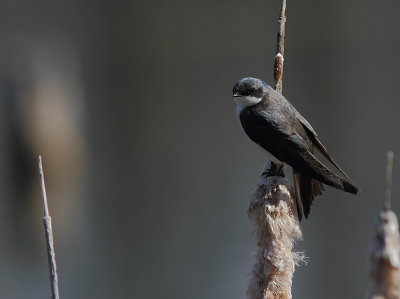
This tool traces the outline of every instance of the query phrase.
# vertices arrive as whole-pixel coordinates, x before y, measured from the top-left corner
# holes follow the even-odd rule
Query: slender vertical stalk
[[[394,155],[392,151],[388,151],[387,154],[387,158],[386,177],[385,196],[384,204],[383,206],[384,210],[389,210],[391,207],[391,191],[392,179],[393,163]]]
[[[277,45],[276,55],[274,61],[274,72],[275,88],[278,92],[282,93],[283,85],[282,81],[283,75],[284,53],[285,38],[286,12],[286,0],[282,0],[280,14],[278,22]]]
[[[44,175],[41,156],[39,156],[39,171],[43,203],[44,209],[44,213],[43,222],[46,240],[48,260],[50,276],[50,280],[51,288],[52,299],[59,299],[58,280],[55,253],[53,235],[52,227],[51,218],[49,214],[45,184]]]

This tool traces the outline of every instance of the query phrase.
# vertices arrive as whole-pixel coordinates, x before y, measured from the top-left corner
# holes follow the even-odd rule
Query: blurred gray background
[[[235,105],[231,98],[231,87],[240,77],[255,76],[272,83],[272,67],[276,43],[277,18],[280,6],[280,0],[226,1],[195,0],[147,1],[52,1],[2,0],[0,13],[0,298],[50,298],[47,265],[41,220],[42,212],[36,163],[38,153],[42,154],[55,235],[59,271],[61,298],[130,298],[199,299],[244,298],[251,268],[254,245],[247,216],[249,195],[254,189],[265,160],[271,157],[256,146],[244,135],[235,115]],[[310,262],[295,270],[294,298],[363,298],[368,280],[368,252],[373,234],[373,224],[382,204],[386,149],[395,150],[393,209],[399,213],[400,129],[398,78],[400,43],[399,0],[373,0],[288,1],[284,94],[311,123],[326,146],[363,191],[356,197],[329,188],[313,205],[310,219],[302,222],[304,241],[298,243],[298,249],[306,252]]]

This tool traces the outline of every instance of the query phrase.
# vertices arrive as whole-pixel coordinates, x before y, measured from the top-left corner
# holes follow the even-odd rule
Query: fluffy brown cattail
[[[375,226],[375,236],[372,249],[370,254],[371,270],[371,282],[368,299],[400,299],[400,240],[397,217],[391,210],[385,210],[381,211]]]
[[[256,190],[252,193],[248,214],[251,220],[253,232],[257,243],[257,248],[255,254],[255,258],[256,262],[252,271],[252,277],[247,292],[247,299],[285,299],[292,298],[291,293],[292,279],[296,263],[303,258],[302,254],[293,252],[294,242],[302,236],[294,204],[292,188],[289,184],[283,173],[283,165],[268,161],[265,165],[263,171],[261,178]]]
[[[380,213],[375,226],[375,236],[370,254],[371,272],[371,280],[368,298],[373,299],[400,299],[400,239],[398,222],[395,214],[390,210],[391,200],[391,190],[393,159],[393,152],[389,151],[387,155],[386,184],[385,198],[383,210]]]

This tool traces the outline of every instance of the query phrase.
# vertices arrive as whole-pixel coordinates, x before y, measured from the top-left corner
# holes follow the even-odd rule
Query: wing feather
[[[296,114],[297,118],[303,126],[308,134],[314,146],[323,154],[325,158],[329,161],[351,182],[351,180],[348,175],[344,172],[338,164],[329,153],[322,143],[319,140],[316,133],[312,127],[308,122],[300,113],[296,111],[297,112]]]

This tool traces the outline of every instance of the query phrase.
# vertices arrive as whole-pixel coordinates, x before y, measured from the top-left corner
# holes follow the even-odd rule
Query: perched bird
[[[314,200],[315,196],[322,194],[324,190],[322,183],[346,192],[357,194],[359,190],[335,161],[319,140],[316,133],[312,127],[289,102],[285,97],[261,80],[249,77],[239,80],[233,87],[233,97],[237,105],[237,114],[244,130],[250,139],[269,152],[279,160],[287,164],[293,168],[293,176],[298,217],[300,221],[303,213],[307,219],[310,212],[310,207]],[[315,157],[313,153],[314,146],[348,179],[343,179],[330,170]]]

